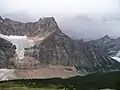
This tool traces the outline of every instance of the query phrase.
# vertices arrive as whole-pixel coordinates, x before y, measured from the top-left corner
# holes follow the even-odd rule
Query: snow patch
[[[16,77],[15,72],[15,70],[13,69],[0,69],[0,81],[6,80],[13,79]]]
[[[24,50],[25,48],[29,48],[35,45],[34,41],[27,38],[29,37],[25,36],[15,36],[11,35],[7,36],[7,35],[0,34],[0,37],[5,39],[9,41],[14,45],[16,45],[16,49],[17,47],[16,52],[16,53],[19,59],[24,59]]]
[[[113,59],[119,62],[120,62],[120,58],[118,57],[110,57]]]
[[[17,36],[9,35],[8,37],[12,39],[27,39],[27,36]]]
[[[111,56],[111,58],[119,62],[120,62],[120,51],[118,51],[118,52],[115,56]]]

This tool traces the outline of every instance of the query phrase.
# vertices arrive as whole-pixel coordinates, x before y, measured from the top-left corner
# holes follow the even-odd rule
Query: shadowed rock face
[[[4,39],[0,38],[0,68],[9,68],[10,66],[10,64],[9,59],[13,57],[15,55],[15,51],[16,47],[15,45],[11,45],[13,44],[8,41]]]
[[[120,64],[116,61],[107,56],[104,52],[105,51],[100,50],[93,45],[89,43],[77,40],[74,40],[62,33],[53,17],[46,18],[40,19],[36,22],[20,23],[22,22],[13,21],[9,19],[4,19],[4,20],[0,25],[0,32],[1,34],[12,35],[25,35],[29,37],[29,39],[31,39],[35,41],[35,46],[31,48],[26,48],[25,51],[25,57],[33,58],[34,61],[38,64],[39,61],[41,65],[43,64],[47,66],[50,64],[53,65],[73,66],[75,66],[80,73],[87,73],[100,72],[113,70],[117,70],[120,68]],[[28,62],[27,58],[24,59]],[[24,65],[19,64],[22,66],[24,66]],[[21,67],[23,68],[25,67]]]

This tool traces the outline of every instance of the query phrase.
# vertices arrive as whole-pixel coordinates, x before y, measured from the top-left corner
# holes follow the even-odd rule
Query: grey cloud
[[[3,18],[9,18],[13,20],[24,22],[36,21],[35,20],[37,19],[32,17],[31,17],[28,15],[24,13],[20,12],[21,13],[8,13],[2,14]]]
[[[57,21],[59,26],[63,32],[64,32],[68,35],[74,38],[80,38],[89,39],[93,39],[98,38],[107,34],[112,37],[120,37],[120,9],[120,0],[45,0],[47,1],[43,0],[0,0],[0,13],[2,16],[10,18],[14,20],[25,22],[31,21],[35,21],[39,19],[41,15],[42,16],[55,16],[56,21]],[[95,13],[95,15],[92,16],[88,14],[92,13],[94,13],[93,12]],[[88,15],[81,15],[81,13],[85,13]],[[105,14],[108,13],[109,11],[109,14]],[[96,15],[96,13],[97,13],[99,14]]]
[[[99,38],[105,35],[108,35],[114,38],[119,37],[120,37],[120,16],[118,16],[117,14],[114,16],[110,15],[106,16],[107,15],[103,16],[99,16],[89,17],[85,15],[82,16],[80,15],[76,17],[71,18],[64,20],[60,21],[60,23],[59,24],[63,31],[67,34],[72,37],[79,38],[83,38],[87,40],[90,39],[94,39]]]
[[[69,18],[65,17],[60,19],[61,18],[55,17],[55,18],[58,24],[62,31],[71,37],[77,39],[77,38],[81,39],[82,38],[86,40],[99,38],[105,35],[108,35],[114,38],[119,37],[120,37],[120,14],[118,13],[114,15],[110,14],[102,16],[97,15],[93,16],[85,15],[79,15],[68,17]],[[9,13],[2,15],[5,17],[10,18],[14,20],[25,22],[31,21],[35,21],[39,19],[41,17],[31,17],[28,15],[24,13]]]

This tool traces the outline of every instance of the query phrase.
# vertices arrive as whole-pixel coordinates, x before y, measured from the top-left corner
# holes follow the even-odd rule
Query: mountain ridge
[[[119,54],[120,50],[120,37],[116,38],[117,39],[112,39],[109,37],[108,36],[106,40],[104,40],[104,37],[102,37],[102,38],[94,40],[89,41],[89,43],[91,43],[95,45],[99,48],[103,49],[106,53],[107,54],[109,55],[107,56],[113,57],[115,59],[119,61],[120,60],[119,55],[120,56]],[[100,43],[100,41],[101,41],[101,42]],[[118,60],[118,59],[119,59],[119,60]]]
[[[108,72],[114,70],[119,70],[120,68],[120,63],[110,57],[101,49],[96,47],[97,46],[88,42],[84,42],[83,40],[74,40],[69,37],[62,32],[57,24],[57,23],[53,17],[49,17],[47,18],[40,19],[36,22],[30,23],[23,23],[10,20],[9,19],[5,20],[1,23],[0,24],[0,34],[9,35],[19,35],[17,36],[25,35],[29,38],[26,38],[32,40],[36,43],[35,44],[33,47],[28,48],[24,48],[25,52],[24,55],[24,59],[20,60],[17,57],[17,59],[14,57],[10,58],[10,60],[12,64],[13,69],[15,69],[23,71],[21,75],[23,75],[23,76],[28,73],[31,73],[31,75],[35,75],[35,71],[36,72],[39,74],[37,75],[41,75],[42,71],[40,73],[41,67],[44,71],[45,70],[47,69],[50,73],[53,72],[49,66],[52,65],[52,69],[54,70],[56,69],[61,71],[61,73],[65,73],[62,71],[68,72],[72,72],[72,74],[76,74],[77,73],[83,75],[81,74],[86,74],[98,72]],[[24,70],[28,71],[27,73],[25,72],[24,71]],[[60,65],[62,67],[56,67]],[[56,73],[58,73],[57,70]],[[72,68],[74,67],[75,69]]]

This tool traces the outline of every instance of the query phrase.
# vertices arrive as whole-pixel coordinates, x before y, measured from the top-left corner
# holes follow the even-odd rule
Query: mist
[[[41,0],[0,0],[0,7],[1,5],[0,12],[2,17],[23,22],[31,22],[36,21],[40,18],[42,17],[53,16],[57,22],[60,28],[64,33],[68,35],[72,38],[76,39],[80,39],[82,38],[86,40],[99,38],[105,35],[109,35],[110,37],[115,38],[120,37],[120,13],[119,8],[120,10],[120,4],[119,0],[43,0],[45,1]]]

